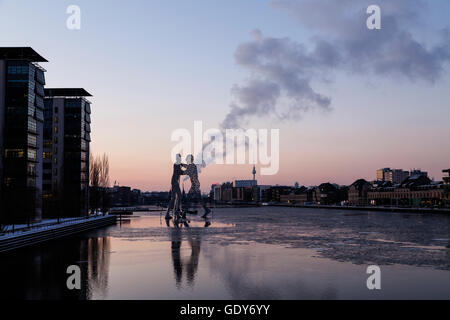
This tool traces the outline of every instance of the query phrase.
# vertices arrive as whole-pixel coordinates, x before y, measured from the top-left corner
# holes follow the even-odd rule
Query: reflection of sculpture
[[[189,237],[188,241],[191,248],[191,255],[187,259],[183,259],[181,256],[182,239],[181,230],[182,229],[174,228],[171,233],[171,251],[174,274],[175,279],[177,288],[180,289],[182,284],[183,278],[183,274],[185,274],[188,285],[192,287],[195,283],[195,279],[198,268],[201,240],[197,238]]]

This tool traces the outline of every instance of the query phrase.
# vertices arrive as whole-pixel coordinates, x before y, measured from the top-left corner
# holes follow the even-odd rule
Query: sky
[[[259,184],[302,185],[317,185],[323,182],[350,184],[361,177],[373,181],[377,169],[385,167],[409,169],[422,168],[438,181],[442,178],[442,170],[450,167],[450,91],[449,63],[450,59],[450,2],[443,0],[374,0],[334,0],[265,1],[261,0],[125,1],[0,0],[0,46],[31,46],[50,62],[41,64],[46,70],[47,87],[83,87],[92,94],[92,153],[109,155],[111,180],[147,191],[169,190],[172,171],[171,151],[176,143],[171,141],[172,132],[183,127],[193,132],[194,120],[203,121],[204,128],[231,128],[280,129],[280,170],[275,176],[257,176]],[[251,178],[252,165],[213,165],[204,168],[200,176],[203,191],[208,191],[212,183]],[[367,30],[367,5],[375,3],[380,6],[382,30]],[[68,5],[78,5],[81,10],[81,30],[69,30],[66,26]]]

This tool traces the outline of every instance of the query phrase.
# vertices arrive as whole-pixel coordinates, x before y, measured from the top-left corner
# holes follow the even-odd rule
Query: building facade
[[[386,181],[386,174],[392,169],[388,168],[385,168],[377,170],[376,175],[377,181]]]
[[[43,125],[45,71],[38,63],[47,61],[31,48],[27,47],[0,48],[0,180],[0,193],[2,198],[0,212],[0,220],[9,223],[35,222],[42,220],[42,179]]]
[[[233,187],[238,188],[254,187],[257,186],[257,180],[235,180],[233,183]]]
[[[443,170],[443,173],[448,175],[443,177],[444,199],[445,205],[446,207],[450,207],[450,169],[446,169],[448,170]]]
[[[312,203],[313,199],[314,188],[298,187],[296,187],[292,192],[286,195],[281,195],[280,198],[280,202],[283,203],[288,203],[300,205],[305,205],[309,203]]]
[[[45,119],[44,142],[44,176],[43,186],[44,194],[44,203],[47,217],[53,217],[61,215],[71,217],[87,216],[89,204],[89,164],[91,121],[91,104],[86,97],[92,97],[86,90],[77,88],[45,89]]]
[[[402,169],[396,169],[385,168],[377,170],[377,181],[385,181],[390,182],[394,184],[400,184],[406,179],[410,176],[416,174],[415,172],[411,172],[411,173]]]
[[[365,180],[364,179],[360,179],[356,181],[349,187],[348,196],[348,201],[350,205],[360,206],[364,206],[368,204],[368,192],[371,188],[371,184]]]
[[[406,179],[401,185],[381,184],[378,186],[374,186],[368,193],[368,200],[370,205],[379,206],[419,207],[443,206],[444,190],[443,185],[439,183],[432,183],[428,177],[418,174],[420,175],[414,175]]]

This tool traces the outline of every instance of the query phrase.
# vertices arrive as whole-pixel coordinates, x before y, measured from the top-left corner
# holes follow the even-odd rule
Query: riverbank
[[[26,228],[26,227],[17,229],[13,232],[7,232],[1,235],[0,236],[0,252],[5,252],[32,245],[64,237],[114,224],[116,223],[116,216],[105,215],[107,216],[99,216],[91,217],[88,219],[71,219],[63,221],[59,224],[43,223],[42,224],[33,226],[33,228]]]
[[[450,214],[450,208],[445,209],[437,208],[414,208],[392,207],[386,207],[364,206],[343,206],[321,205],[296,205],[290,204],[281,203],[277,204],[271,204],[268,206],[281,207],[303,208],[320,209],[343,210],[356,210],[388,212],[414,213]]]
[[[241,203],[228,203],[230,204],[221,203],[213,205],[213,208],[235,208],[258,207],[279,207],[302,208],[320,209],[341,210],[362,210],[367,211],[390,212],[410,213],[433,214],[450,214],[450,208],[418,208],[396,207],[367,206],[349,206],[327,205],[303,205],[287,203],[272,203],[264,204],[252,202],[243,202]]]

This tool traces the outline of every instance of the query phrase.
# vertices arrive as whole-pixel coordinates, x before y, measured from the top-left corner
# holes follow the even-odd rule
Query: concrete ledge
[[[94,229],[116,224],[116,216],[102,216],[83,220],[79,220],[63,225],[57,225],[51,226],[45,229],[38,229],[20,233],[16,235],[5,236],[0,238],[0,252],[4,252],[48,241],[72,235]]]

